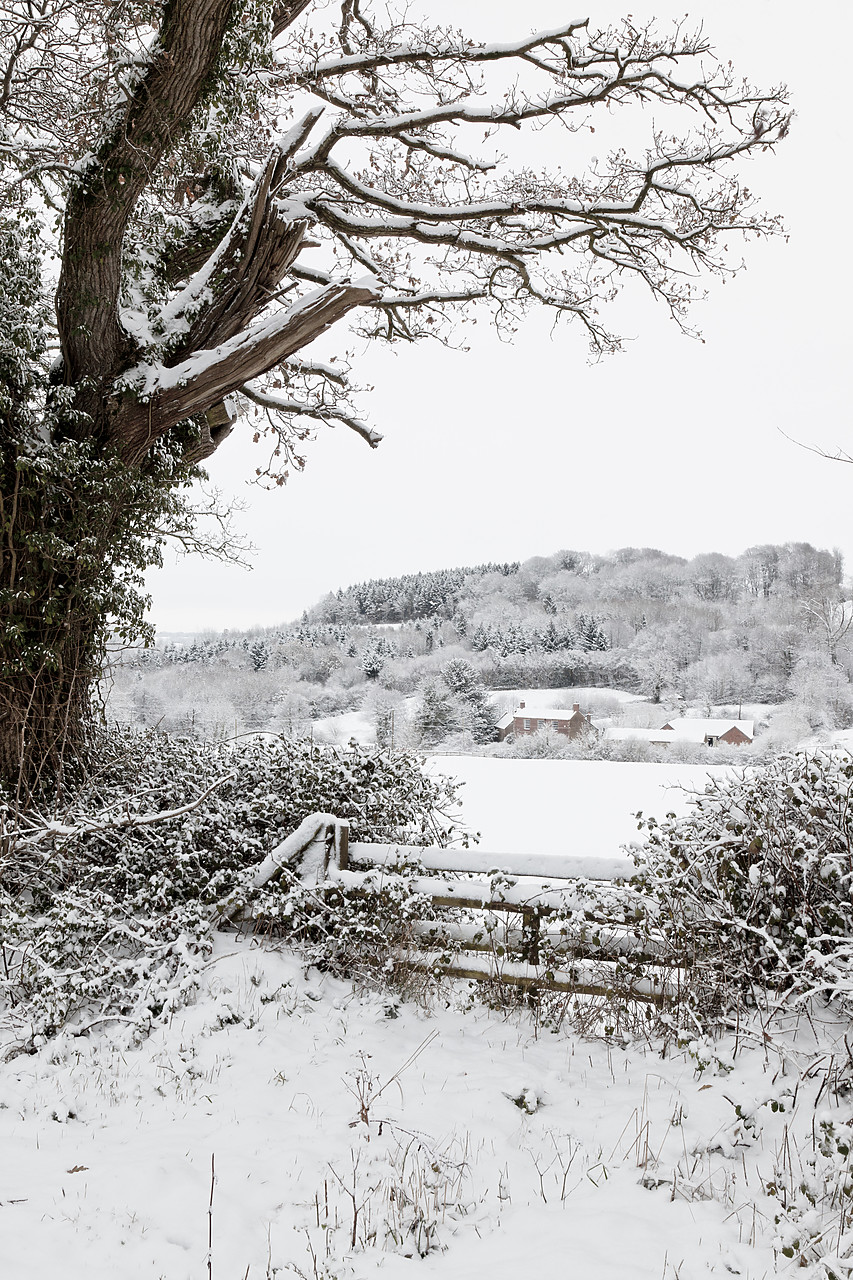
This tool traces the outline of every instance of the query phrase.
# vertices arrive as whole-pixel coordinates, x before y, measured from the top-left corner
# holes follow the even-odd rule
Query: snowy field
[[[692,792],[703,791],[709,777],[729,772],[725,766],[549,760],[518,760],[465,756],[436,756],[429,759],[429,772],[446,774],[462,782],[460,820],[470,829],[480,833],[482,847],[490,851],[613,856],[623,844],[640,839],[635,815],[638,811],[661,818],[670,811],[682,814],[688,811]]]
[[[761,1280],[784,1272],[785,1258],[773,1258],[773,1200],[762,1189],[797,1118],[760,1105],[792,1090],[775,1055],[743,1053],[725,1076],[708,1069],[700,1081],[693,1058],[580,1041],[567,1033],[537,1032],[527,1016],[443,1008],[428,1013],[302,970],[293,958],[222,939],[197,1003],[135,1047],[113,1028],[89,1039],[63,1041],[0,1069],[0,1274],[7,1280],[114,1280],[121,1276],[176,1280],[264,1280],[276,1276],[365,1277],[517,1280],[530,1275],[598,1280],[695,1280],[713,1273]],[[734,1110],[760,1109],[749,1132]],[[807,1119],[813,1082],[801,1086],[800,1107]]]
[[[799,1268],[779,1251],[802,1232],[782,1220],[775,1183],[798,1181],[814,1147],[815,1098],[823,1091],[819,1116],[840,1117],[839,1103],[825,1086],[834,1059],[816,1060],[811,1046],[764,1041],[730,1059],[726,1043],[661,1054],[655,1045],[587,1042],[567,1029],[539,1026],[530,1012],[487,1011],[461,984],[420,1003],[362,991],[301,966],[293,956],[219,934],[196,999],[139,1044],[119,1021],[97,1027],[81,1038],[64,1037],[0,1066],[0,1277],[4,1280],[267,1280],[294,1275],[306,1280],[428,1280],[525,1280],[528,1276],[585,1280],[700,1280],[710,1274],[764,1280],[779,1275],[825,1278],[823,1269]],[[468,820],[483,831],[485,847],[563,850],[565,832],[583,852],[612,852],[635,834],[630,811],[684,806],[676,781],[700,786],[707,771],[674,766],[442,757],[430,765],[466,779]],[[814,1213],[815,1229],[849,1243],[837,1216]]]
[[[351,739],[362,745],[369,746],[375,744],[376,738],[375,729],[369,718],[359,711],[355,711],[322,718],[313,722],[312,732],[316,741],[345,747]]]

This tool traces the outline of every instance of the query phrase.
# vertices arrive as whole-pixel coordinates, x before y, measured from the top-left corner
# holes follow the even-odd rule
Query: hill
[[[143,723],[200,732],[302,732],[319,719],[361,711],[378,726],[392,714],[403,717],[402,700],[420,695],[450,660],[464,660],[488,689],[597,687],[632,691],[655,703],[710,708],[747,703],[787,704],[793,738],[850,724],[852,658],[846,640],[853,616],[839,553],[803,543],[755,546],[733,558],[713,551],[688,559],[648,548],[622,548],[605,556],[567,550],[517,563],[459,567],[362,582],[326,595],[297,622],[260,630],[225,632],[124,654],[114,674],[114,714]]]

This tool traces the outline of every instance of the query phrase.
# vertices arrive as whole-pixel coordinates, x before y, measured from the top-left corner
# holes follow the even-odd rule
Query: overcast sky
[[[563,546],[601,552],[625,545],[654,546],[685,556],[712,549],[734,554],[754,543],[799,540],[841,548],[853,573],[853,467],[825,461],[785,439],[853,451],[850,411],[851,269],[848,243],[851,200],[848,50],[853,27],[848,0],[818,0],[806,8],[786,0],[710,0],[571,7],[549,0],[530,0],[523,6],[475,0],[420,0],[434,21],[446,11],[474,39],[508,38],[588,13],[594,26],[630,12],[637,22],[654,15],[662,25],[689,12],[736,70],[765,87],[785,80],[791,89],[798,120],[777,155],[748,161],[741,172],[767,208],[783,213],[790,239],[742,246],[748,269],[724,286],[712,280],[708,300],[694,311],[705,343],[685,339],[651,300],[625,297],[610,318],[631,339],[624,354],[590,365],[581,326],[562,326],[552,335],[548,316],[536,316],[508,346],[484,322],[465,331],[466,352],[431,346],[364,350],[355,378],[376,388],[361,404],[385,440],[376,452],[346,428],[324,431],[310,448],[306,470],[273,494],[243,483],[258,463],[249,425],[241,424],[208,466],[215,484],[250,504],[237,521],[257,548],[251,571],[184,558],[149,576],[155,624],[164,632],[268,625],[291,620],[327,592],[359,580],[441,567],[550,554]],[[569,169],[574,138],[554,130],[555,159]]]

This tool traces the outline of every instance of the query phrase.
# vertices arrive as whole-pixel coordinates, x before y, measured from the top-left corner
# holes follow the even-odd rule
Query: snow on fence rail
[[[411,891],[454,913],[449,919],[416,921],[414,932],[417,943],[401,960],[408,967],[479,981],[495,980],[507,985],[601,996],[620,994],[639,1001],[659,1003],[677,994],[679,973],[655,938],[639,938],[620,922],[608,922],[601,910],[587,918],[591,891],[599,890],[602,901],[634,874],[634,863],[626,856],[608,858],[496,853],[482,850],[349,841],[349,823],[326,813],[305,818],[301,826],[269,855],[256,874],[255,885],[261,887],[286,868],[305,883],[336,884],[348,890],[382,893],[375,871],[411,869]]]

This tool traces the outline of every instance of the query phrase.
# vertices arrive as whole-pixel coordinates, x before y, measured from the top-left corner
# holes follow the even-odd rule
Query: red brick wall
[[[732,745],[750,744],[752,740],[736,726],[734,726],[719,737],[719,741]]]

